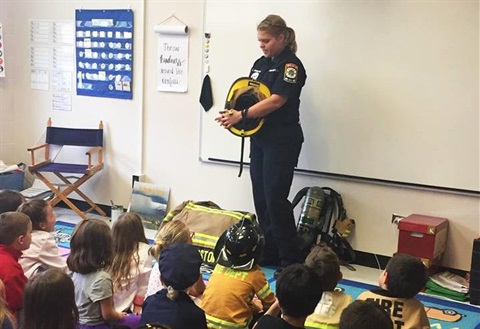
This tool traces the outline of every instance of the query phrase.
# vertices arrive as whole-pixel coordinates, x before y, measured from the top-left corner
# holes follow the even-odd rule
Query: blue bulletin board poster
[[[76,22],[76,85],[77,95],[126,99],[132,99],[133,65],[133,11],[129,9],[125,10],[82,10],[76,10],[75,18]]]

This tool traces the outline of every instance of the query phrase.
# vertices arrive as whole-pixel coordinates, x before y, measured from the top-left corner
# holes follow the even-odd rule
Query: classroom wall
[[[202,77],[202,65],[204,10],[204,1],[73,1],[61,4],[55,1],[12,1],[1,1],[0,20],[13,31],[8,36],[9,68],[14,64],[15,74],[0,80],[0,112],[12,117],[15,122],[14,156],[0,148],[0,159],[29,161],[25,148],[36,143],[43,131],[46,118],[51,115],[58,124],[81,125],[96,124],[100,118],[106,123],[106,169],[102,175],[87,186],[88,193],[100,204],[109,204],[110,198],[127,206],[129,201],[131,174],[144,173],[144,181],[171,187],[170,206],[174,206],[185,200],[212,200],[224,208],[254,211],[248,169],[238,178],[238,167],[201,162],[199,158],[201,109],[198,102]],[[73,96],[73,111],[66,113],[53,113],[48,103],[48,93],[30,90],[28,26],[30,19],[73,19],[76,8],[92,9],[97,8],[133,9],[135,13],[134,84],[134,97],[132,101]],[[414,213],[445,217],[451,222],[443,265],[468,271],[470,264],[472,240],[480,232],[480,198],[476,197],[351,181],[334,180],[305,175],[296,175],[292,186],[291,197],[304,186],[331,186],[341,193],[349,214],[357,223],[352,238],[354,249],[389,256],[396,251],[398,232],[390,222],[392,213],[406,215]],[[173,14],[188,25],[190,33],[189,76],[188,93],[165,93],[156,91],[156,36],[153,30],[154,26]],[[250,30],[252,43],[256,43],[255,25]],[[239,149],[239,144],[231,146]]]
[[[44,141],[44,135],[47,119],[51,116],[54,126],[63,126],[83,128],[97,128],[101,119],[104,123],[105,149],[105,168],[101,174],[93,177],[85,186],[85,190],[92,199],[101,204],[110,204],[110,200],[119,203],[127,204],[133,174],[137,174],[141,171],[143,95],[143,43],[144,1],[71,1],[63,2],[43,0],[34,1],[2,1],[7,10],[2,10],[2,18],[5,17],[4,29],[8,34],[5,43],[6,60],[8,64],[5,82],[6,95],[11,98],[2,111],[11,111],[12,119],[8,126],[8,134],[14,138],[15,145],[13,154],[0,155],[5,161],[30,163],[30,157],[26,147],[37,145]],[[72,111],[53,111],[51,105],[52,91],[31,90],[30,85],[30,20],[68,20],[73,22],[75,18],[75,9],[119,9],[132,9],[137,27],[134,31],[134,39],[139,41],[134,44],[135,61],[133,66],[134,74],[133,99],[128,101],[116,99],[94,97],[76,96],[74,80],[75,73],[72,77]],[[60,153],[59,159],[71,154],[71,150],[66,150],[67,153]],[[83,149],[77,160],[84,161]],[[38,153],[39,160],[44,154]],[[3,96],[1,103],[3,108]]]
[[[13,102],[14,95],[12,91],[13,89],[13,79],[8,78],[0,78],[0,160],[2,160],[6,163],[15,163],[15,140],[14,136],[15,116],[16,111]],[[13,16],[6,14],[13,11],[12,7],[13,3],[12,1],[0,1],[0,21],[3,25],[4,35],[3,43],[13,41],[13,31],[11,30],[14,21]],[[9,57],[4,59],[8,65],[10,57]],[[11,50],[14,47],[8,48],[4,50]]]

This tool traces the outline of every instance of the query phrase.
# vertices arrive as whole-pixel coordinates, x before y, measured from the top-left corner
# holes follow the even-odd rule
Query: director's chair
[[[105,212],[83,193],[78,188],[103,168],[103,124],[101,120],[98,129],[85,129],[56,127],[52,127],[52,122],[50,117],[47,122],[46,138],[43,144],[27,149],[31,154],[31,165],[27,168],[50,188],[55,195],[49,202],[52,207],[62,201],[81,217],[85,220],[88,212],[94,210],[103,216],[106,216]],[[66,163],[57,163],[51,153],[53,146],[60,146],[91,147],[85,154],[87,155],[86,164]],[[83,212],[66,197],[72,192],[76,193],[88,203],[91,207],[87,211]],[[63,183],[56,183],[52,182],[42,173],[50,172],[55,174]],[[36,163],[35,155],[36,151],[44,149],[44,157],[43,161]],[[96,156],[96,162],[92,161]]]

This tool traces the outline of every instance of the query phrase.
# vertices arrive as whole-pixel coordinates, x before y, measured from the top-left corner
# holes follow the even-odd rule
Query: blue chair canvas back
[[[71,128],[51,127],[47,127],[46,138],[46,143],[51,144],[61,145],[84,146],[103,146],[103,129],[79,129]]]

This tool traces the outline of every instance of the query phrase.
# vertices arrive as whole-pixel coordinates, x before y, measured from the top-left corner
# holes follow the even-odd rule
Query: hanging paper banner
[[[156,25],[154,31],[158,33],[158,70],[157,91],[186,92],[188,87],[187,85],[188,79],[188,57],[189,47],[188,27],[185,25]]]
[[[83,10],[76,10],[76,66],[77,70],[76,79],[77,95],[127,99],[132,99],[133,65],[133,10]]]
[[[0,23],[0,77],[5,77],[5,64],[4,45],[3,30],[2,23]]]

